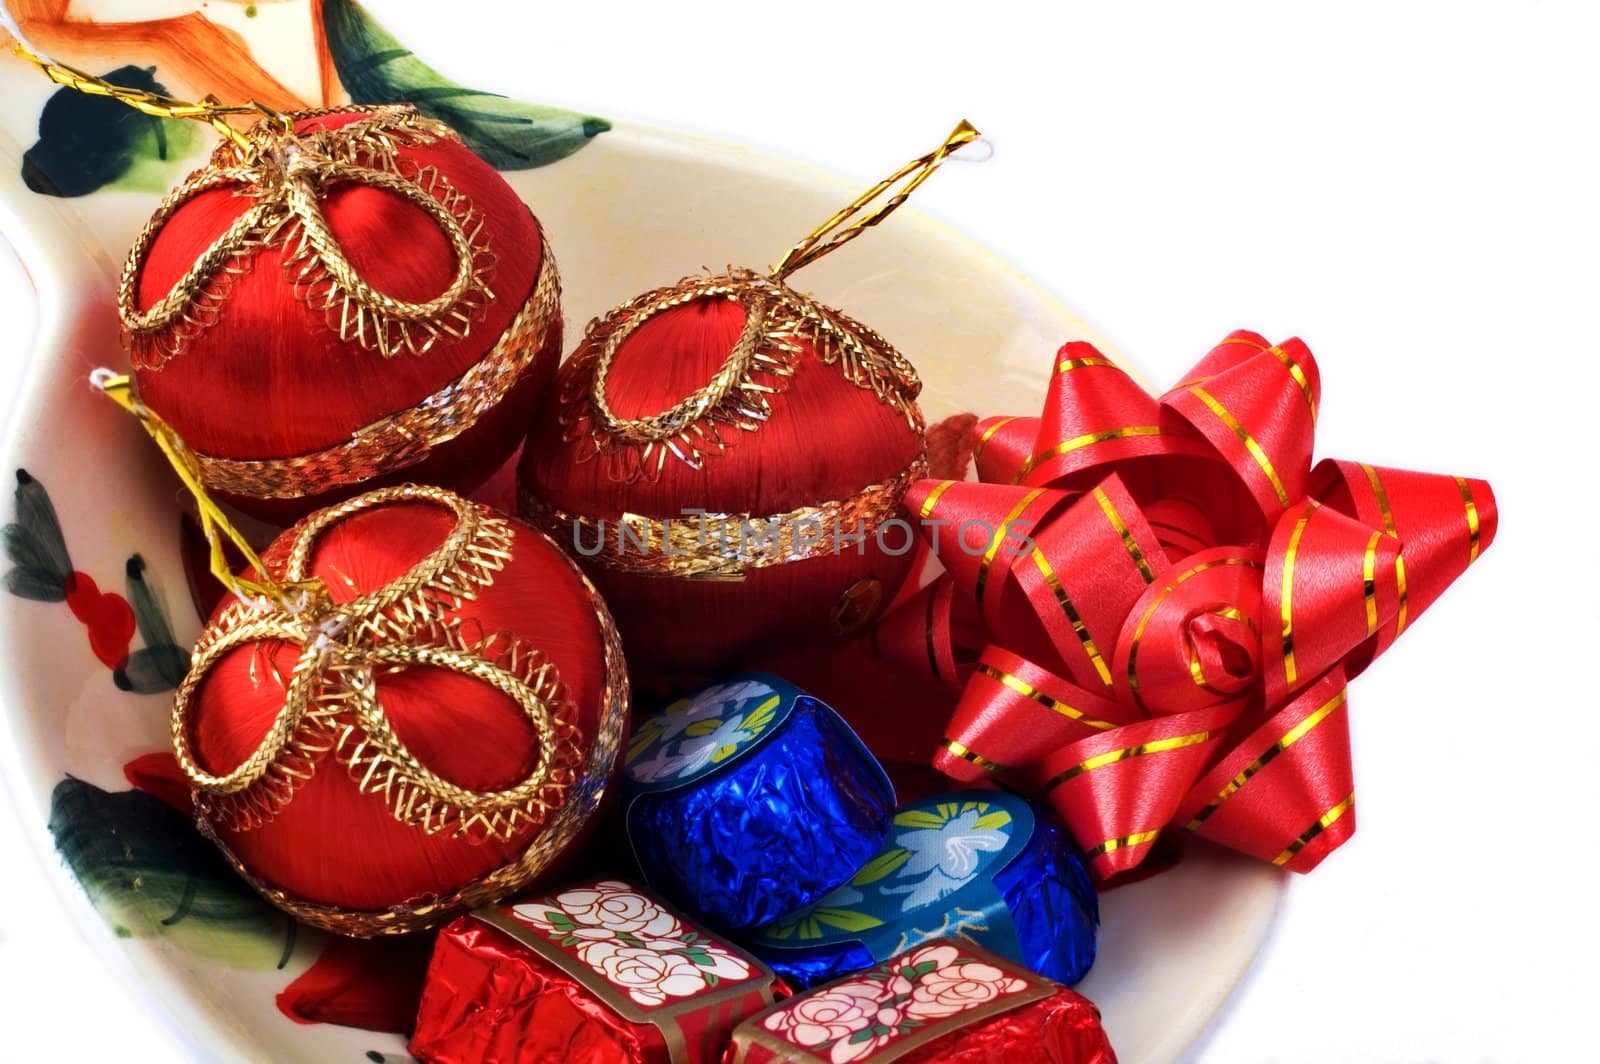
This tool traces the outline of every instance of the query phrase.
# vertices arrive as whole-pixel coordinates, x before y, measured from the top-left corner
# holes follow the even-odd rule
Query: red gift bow
[[[1487,482],[1331,460],[1310,466],[1320,383],[1312,353],[1297,339],[1276,345],[1240,330],[1213,349],[1180,384],[1156,400],[1087,342],[1061,348],[1041,418],[989,418],[973,427],[978,482],[920,480],[904,504],[948,572],[890,613],[875,634],[880,653],[962,689],[934,767],[963,782],[998,772],[1053,804],[1102,878],[1135,867],[1169,824],[1295,871],[1308,871],[1354,832],[1353,789],[1345,688],[1492,542],[1498,518]]]

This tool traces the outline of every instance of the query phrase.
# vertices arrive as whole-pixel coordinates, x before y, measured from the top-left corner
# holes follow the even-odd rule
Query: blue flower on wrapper
[[[850,878],[877,849],[888,832],[895,805],[894,791],[882,768],[844,721],[829,707],[777,677],[749,673],[709,686],[640,721],[630,744],[622,789],[627,835],[644,878],[654,888],[715,929],[731,932],[753,929],[817,900]]]
[[[791,984],[801,989],[869,968],[935,937],[963,938],[1023,964],[1042,975],[1070,986],[1080,980],[1093,964],[1099,918],[1096,892],[1068,832],[1042,808],[1000,790],[967,790],[942,794],[905,805],[896,812],[890,837],[849,881],[823,898],[759,930],[746,944]]]

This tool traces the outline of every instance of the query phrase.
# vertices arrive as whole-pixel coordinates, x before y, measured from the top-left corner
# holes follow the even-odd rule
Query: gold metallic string
[[[199,102],[188,102],[161,94],[113,84],[77,68],[45,59],[18,42],[14,47],[15,54],[32,65],[56,83],[86,95],[112,98],[146,115],[177,120],[189,119],[207,122],[221,134],[241,147],[250,147],[247,135],[229,124],[226,119],[232,115],[252,115],[268,118],[283,125],[285,131],[291,128],[290,117],[255,100],[239,105],[225,105],[210,97]]]
[[[962,120],[938,148],[910,162],[839,210],[788,251],[772,269],[770,276],[779,281],[835,250],[881,221],[899,207],[950,155],[979,138],[980,134],[968,121]],[[886,201],[860,218],[855,217],[904,180],[904,185]]]
[[[96,387],[125,410],[133,415],[156,443],[196,503],[202,530],[210,546],[210,570],[219,581],[242,600],[266,599],[292,609],[302,609],[312,601],[325,599],[327,594],[323,581],[316,577],[282,583],[273,581],[264,564],[248,542],[209,495],[202,481],[199,461],[175,430],[134,395],[130,377],[99,369],[91,378]],[[232,542],[260,580],[234,574],[224,550],[223,537]]]

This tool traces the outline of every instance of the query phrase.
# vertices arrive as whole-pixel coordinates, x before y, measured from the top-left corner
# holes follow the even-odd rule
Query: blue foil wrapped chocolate
[[[817,900],[847,880],[875,853],[889,830],[896,799],[887,775],[855,734],[831,708],[784,681],[768,675],[748,674],[709,686],[638,722],[629,750],[622,788],[626,831],[642,874],[649,885],[717,930],[735,932],[753,929]]]
[[[842,887],[746,937],[745,944],[795,988],[805,988],[865,969],[935,937],[963,938],[1014,960],[1051,979],[1069,985],[1079,982],[1093,964],[1099,918],[1096,892],[1068,832],[1043,808],[1012,794],[991,790],[962,790],[907,803],[895,812],[892,831],[882,846]]]

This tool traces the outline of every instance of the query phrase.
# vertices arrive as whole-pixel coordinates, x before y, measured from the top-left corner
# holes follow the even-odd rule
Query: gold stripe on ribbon
[[[1193,640],[1189,638],[1187,647],[1188,663],[1191,677],[1198,687],[1221,694],[1207,683]],[[1228,606],[1207,611],[1211,615],[1243,622],[1253,634],[1258,636],[1254,623],[1249,619],[1236,607]]]
[[[1139,687],[1136,671],[1136,663],[1142,637],[1151,618],[1166,597],[1185,581],[1209,569],[1219,566],[1243,566],[1260,569],[1261,564],[1252,560],[1239,558],[1224,558],[1210,561],[1194,567],[1180,574],[1149,606],[1136,627],[1131,641],[1128,663],[1128,680],[1135,700],[1142,708],[1144,704],[1139,694]]]
[[[1269,481],[1281,505],[1288,506],[1289,498],[1281,479],[1263,448],[1226,407],[1201,387],[1195,385],[1188,390],[1226,425],[1243,444]]]
[[[1051,565],[1036,545],[1032,553],[1032,559],[1049,586],[1067,618],[1101,680],[1108,687],[1114,685],[1111,673],[1091,635],[1060,583]]]
[[[1103,731],[1115,728],[1116,724],[1090,718],[1083,712],[1042,692],[1016,676],[981,662],[976,666],[976,671],[1053,711],[1092,728]]]
[[[1309,380],[1302,367],[1286,352],[1280,346],[1274,345],[1264,350],[1283,364],[1307,401],[1314,424],[1318,415],[1316,401]]]
[[[1155,575],[1134,538],[1129,528],[1103,489],[1096,487],[1093,492],[1095,498],[1103,512],[1120,537],[1125,548],[1135,564],[1147,585],[1155,580]]]
[[[1377,546],[1383,533],[1375,530],[1370,537],[1365,551],[1363,565],[1363,586],[1367,625],[1367,635],[1370,636],[1376,632],[1378,618],[1376,600],[1376,576],[1375,567]]]
[[[925,642],[927,655],[931,670],[935,678],[943,680],[938,661],[935,642],[935,621],[936,595],[929,594],[925,618]]]
[[[1087,357],[1075,359],[1066,359],[1059,362],[1057,368],[1057,373],[1066,373],[1076,369],[1101,366],[1108,367],[1115,365],[1109,360],[1102,357]]]
[[[1198,733],[1166,738],[1111,751],[1092,757],[1053,776],[1046,782],[1044,789],[1048,791],[1079,775],[1131,758],[1185,748],[1203,743],[1220,733],[1204,731]]]
[[[1220,806],[1234,795],[1270,762],[1305,736],[1347,701],[1347,691],[1342,689],[1337,694],[1290,729],[1230,780],[1185,826],[1195,832]]]
[[[1008,416],[1000,419],[992,424],[982,432],[972,452],[973,460],[976,461],[992,437],[1005,426],[1016,420],[1016,416]]]
[[[1346,813],[1353,805],[1353,792],[1326,812],[1302,834],[1290,843],[1288,847],[1273,859],[1273,864],[1280,867],[1288,863],[1309,843]]]
[[[933,488],[925,499],[920,509],[920,517],[924,519],[930,517],[939,499],[957,481],[951,480],[944,480]]]
[[[1371,487],[1380,510],[1385,532],[1391,536],[1398,538],[1396,525],[1388,496],[1374,467],[1365,463],[1360,463]],[[1395,633],[1396,638],[1404,630],[1407,620],[1407,589],[1403,557],[1397,552],[1395,560],[1395,568],[1398,597],[1397,615]]]
[[[1018,483],[1033,469],[1049,460],[1089,445],[1126,438],[1161,435],[1161,428],[1156,425],[1143,426],[1128,426],[1079,436],[1059,443],[1043,453],[1030,456],[1012,483]]]
[[[1470,539],[1469,565],[1476,561],[1480,551],[1480,524],[1478,512],[1470,486],[1464,478],[1457,476],[1455,479],[1464,503],[1467,523]]]
[[[976,597],[981,608],[989,568],[997,555],[1002,542],[1006,539],[1010,525],[1043,493],[1043,489],[1036,488],[1027,493],[1013,508],[998,528],[994,529],[992,539],[979,564],[975,583]]]
[[[1160,828],[1105,840],[1085,853],[1085,858],[1091,860],[1114,851],[1146,844],[1154,841],[1160,834]]]
[[[1249,346],[1259,351],[1266,350],[1267,345],[1248,337],[1237,337],[1231,336],[1226,338],[1216,345],[1218,347],[1233,345],[1242,345]]]
[[[945,750],[957,757],[991,773],[1002,771],[1004,766],[985,757],[956,740],[946,738],[943,744]]]
[[[1291,598],[1295,561],[1299,543],[1311,516],[1309,512],[1298,520],[1291,534],[1285,554],[1283,566],[1281,604],[1281,621],[1282,653],[1286,682],[1291,689],[1298,679],[1293,646],[1292,610]]]

